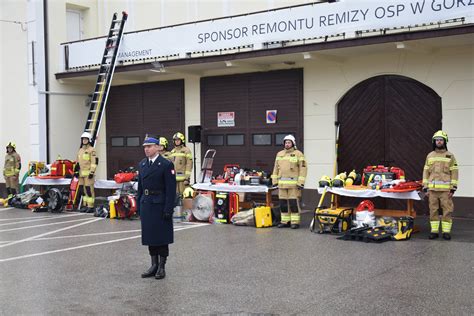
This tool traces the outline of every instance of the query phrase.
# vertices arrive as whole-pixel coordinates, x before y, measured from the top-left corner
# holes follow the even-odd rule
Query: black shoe
[[[158,270],[158,256],[151,256],[151,262],[152,262],[151,266],[148,270],[141,274],[142,279],[143,278],[154,277]]]
[[[442,235],[443,239],[447,240],[451,240],[451,236],[450,233],[443,233]]]
[[[429,238],[430,240],[437,239],[439,236],[439,234],[437,233],[430,233]]]
[[[279,223],[277,227],[280,228],[285,228],[290,227],[290,224],[288,223]]]
[[[291,229],[298,229],[300,225],[298,224],[291,224]]]
[[[167,258],[167,257],[160,256],[160,260],[157,272],[156,271],[155,279],[164,279],[166,275],[165,270],[165,266]]]
[[[86,207],[82,207],[79,211],[79,212],[84,213],[86,213],[88,208]]]

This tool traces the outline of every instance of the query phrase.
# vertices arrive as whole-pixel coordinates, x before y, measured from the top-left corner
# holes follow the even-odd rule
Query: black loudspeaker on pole
[[[188,126],[188,141],[193,144],[193,163],[194,179],[194,183],[196,183],[196,153],[195,144],[201,142],[201,133],[202,127],[199,125],[196,125],[192,126]]]

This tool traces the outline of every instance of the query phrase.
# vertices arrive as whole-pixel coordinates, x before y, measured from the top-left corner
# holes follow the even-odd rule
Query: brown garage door
[[[207,149],[212,148],[217,150],[214,165],[214,173],[221,173],[223,166],[230,163],[238,164],[243,167],[271,172],[273,168],[274,159],[277,152],[282,149],[281,140],[286,134],[294,134],[299,141],[298,145],[302,150],[303,128],[303,73],[302,69],[279,71],[201,78],[201,118],[203,129],[202,155]],[[219,112],[233,112],[235,116],[235,127],[218,127],[217,118]],[[275,124],[266,124],[266,110],[277,110],[277,119]]]
[[[184,131],[184,80],[162,82],[111,87],[106,113],[107,157],[107,170],[108,178],[112,178],[118,170],[137,165],[144,156],[143,150],[141,146],[145,133],[152,133],[167,137],[170,142],[173,134],[178,130]]]
[[[431,138],[435,131],[441,129],[441,99],[433,90],[419,82],[406,77],[388,75],[374,77],[360,83],[350,90],[341,100],[338,105],[338,119],[340,123],[340,140],[338,166],[339,171],[348,171],[355,169],[360,172],[365,165],[382,164],[400,167],[405,170],[407,180],[421,180],[425,156],[432,150]],[[378,207],[400,209],[406,205],[400,203],[396,203],[392,200],[380,200],[376,202]],[[426,210],[426,203],[415,203],[418,211]]]

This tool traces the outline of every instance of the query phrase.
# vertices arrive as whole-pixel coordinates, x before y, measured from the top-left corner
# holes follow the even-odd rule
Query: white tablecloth
[[[266,193],[270,190],[267,186],[261,185],[236,185],[226,184],[218,183],[220,184],[202,183],[197,183],[191,186],[194,188],[192,189],[210,191],[233,192],[258,193]]]
[[[25,180],[24,185],[34,185],[55,186],[59,186],[61,185],[68,186],[72,180],[67,178],[53,179],[42,179],[34,177],[29,177]],[[112,180],[96,180],[94,186],[95,188],[102,189],[118,189],[122,188],[123,184],[121,183],[119,184]],[[134,182],[126,182],[124,187],[130,187]]]
[[[380,197],[396,199],[404,199],[421,200],[418,191],[404,192],[383,192],[379,190],[373,190],[369,189],[361,190],[353,190],[342,188],[327,188],[327,192],[328,192],[343,196],[365,198],[369,198]],[[322,194],[325,188],[318,188],[318,193]]]

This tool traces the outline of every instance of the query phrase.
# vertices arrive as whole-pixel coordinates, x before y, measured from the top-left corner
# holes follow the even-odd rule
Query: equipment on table
[[[267,227],[271,227],[272,225],[272,220],[271,207],[267,206],[262,206],[258,207],[255,207],[254,210],[255,223],[255,227],[260,228]]]
[[[344,172],[339,174],[332,180],[332,186],[335,187],[344,187],[345,181],[346,177],[347,179],[347,174],[348,173]]]
[[[353,219],[353,208],[338,208],[334,209],[326,209],[316,210],[315,215],[319,228],[318,233],[341,233],[346,231],[351,228],[351,223]]]
[[[422,186],[422,181],[410,181],[408,182],[401,182],[397,184],[390,188],[383,189],[380,191],[385,192],[405,192],[418,191],[422,189],[423,185]]]
[[[401,217],[397,222],[398,231],[397,232],[393,237],[394,240],[407,240],[411,238],[411,234],[413,233],[414,225],[414,218],[410,216],[404,216],[406,217]]]
[[[117,183],[124,183],[132,181],[136,178],[138,174],[133,167],[131,167],[124,171],[120,171],[116,174],[114,176],[114,181]]]
[[[385,183],[390,182],[394,180],[404,180],[406,176],[402,168],[396,167],[387,167],[383,165],[374,165],[372,166],[368,166],[363,169],[362,184],[368,186],[374,183],[380,186],[384,185]]]
[[[34,175],[38,175],[47,171],[46,164],[45,162],[30,161],[28,164],[28,176]]]
[[[330,177],[326,175],[323,175],[320,180],[319,183],[319,187],[322,188],[327,187],[331,187],[332,185],[332,181]]]
[[[71,178],[74,174],[74,168],[76,163],[75,161],[59,159],[53,162],[50,168],[50,176],[40,176],[40,178],[64,178],[62,177]]]
[[[352,186],[356,180],[357,176],[356,172],[354,171],[356,170],[352,170],[347,177],[345,181],[345,186]]]

